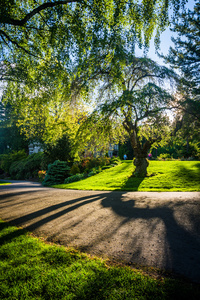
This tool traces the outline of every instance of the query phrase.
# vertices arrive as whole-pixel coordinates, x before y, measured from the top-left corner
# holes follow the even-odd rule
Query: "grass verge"
[[[93,259],[75,250],[55,245],[50,245],[45,243],[39,239],[32,236],[23,229],[19,229],[8,224],[0,220],[0,299],[96,299],[153,299],[182,299],[200,299],[200,290],[198,286],[175,279],[165,278],[161,276],[158,278],[148,275],[143,274],[141,270],[133,270],[128,267],[111,266],[107,266],[105,261],[98,259]]]
[[[200,191],[200,162],[196,161],[150,161],[148,169],[148,177],[138,178],[131,177],[134,169],[132,161],[126,161],[121,164],[111,169],[105,170],[97,175],[91,177],[80,181],[68,184],[56,185],[53,187],[67,189],[92,190],[116,190],[139,191]]]

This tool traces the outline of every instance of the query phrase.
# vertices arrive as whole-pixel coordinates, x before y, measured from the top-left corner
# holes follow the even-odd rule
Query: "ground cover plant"
[[[96,175],[91,178],[84,179],[76,183],[72,183],[53,186],[59,188],[69,189],[92,190],[118,190],[141,191],[200,191],[200,162],[196,161],[150,161],[147,177],[131,177],[134,169],[132,161],[124,161],[121,165],[105,170],[97,175]]]
[[[0,298],[5,299],[107,299],[192,299],[199,299],[200,295],[200,290],[198,286],[172,278],[164,276],[162,272],[158,270],[153,270],[151,274],[146,274],[141,270],[132,269],[128,267],[114,266],[98,258],[92,258],[73,249],[66,248],[56,245],[48,244],[41,240],[32,236],[23,229],[14,227],[0,220],[0,240],[1,244],[0,253]]]

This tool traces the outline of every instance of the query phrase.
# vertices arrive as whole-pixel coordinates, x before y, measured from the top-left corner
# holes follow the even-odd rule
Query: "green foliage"
[[[6,153],[14,151],[24,150],[28,152],[28,142],[23,134],[20,133],[20,128],[17,127],[17,117],[14,112],[14,109],[8,102],[7,105],[3,104],[0,100],[0,154],[2,153]]]
[[[27,158],[17,161],[15,161],[10,167],[9,171],[10,175],[13,179],[18,179],[16,180],[22,179],[26,179],[37,178],[38,174],[38,170],[39,172],[44,166],[44,153],[42,152],[38,152],[40,153],[35,153],[31,155],[30,154]]]
[[[115,157],[113,156],[110,161],[111,164],[115,164],[116,165],[121,164],[121,159],[119,157]]]
[[[102,171],[101,167],[94,167],[96,168],[92,168],[88,173],[88,177],[94,176],[95,175],[101,172]]]
[[[27,155],[24,150],[20,150],[18,151],[14,151],[8,154],[4,154],[0,155],[0,167],[4,172],[9,173],[9,170],[11,166],[13,163],[21,160],[27,157]]]
[[[76,250],[45,243],[41,240],[30,235],[23,229],[19,229],[4,222],[0,221],[0,237],[1,241],[0,256],[1,279],[0,286],[0,291],[1,299],[11,300],[14,299],[33,299],[37,297],[39,299],[66,299],[70,300],[77,299],[85,300],[120,299],[138,299],[175,300],[180,299],[184,300],[189,299],[194,300],[200,298],[200,293],[198,287],[190,283],[180,281],[176,279],[167,277],[168,278],[161,277],[160,271],[153,270],[153,275],[144,275],[144,271],[139,269],[132,269],[125,267],[107,265],[102,259],[92,258]]]
[[[176,38],[173,38],[174,46],[176,47],[170,47],[169,54],[167,58],[167,62],[170,62],[172,66],[177,67],[175,68],[180,68],[184,76],[183,81],[191,90],[193,94],[199,95],[200,88],[199,87],[199,81],[200,77],[199,72],[199,64],[200,58],[199,47],[200,39],[199,35],[200,27],[199,19],[200,9],[200,3],[196,2],[194,6],[194,11],[189,10],[179,15],[179,18],[174,21],[173,31],[178,33]]]
[[[77,48],[76,50],[80,56],[85,54],[86,49],[90,47],[93,51],[94,46],[98,44],[98,40],[100,39],[103,47],[107,36],[112,37],[115,31],[116,33],[122,31],[128,41],[128,34],[125,30],[128,25],[129,31],[129,41],[133,43],[137,39],[141,44],[144,35],[144,44],[148,45],[155,29],[158,44],[159,33],[163,31],[168,25],[169,20],[168,11],[171,5],[176,16],[180,8],[180,4],[184,5],[185,1],[181,0],[173,1],[143,1],[142,5],[138,5],[138,1],[132,0],[128,1],[124,0],[95,1],[91,0],[84,2],[76,0],[69,1],[53,1],[49,2],[44,0],[36,1],[30,0],[23,3],[17,0],[1,0],[0,13],[1,31],[0,42],[0,46],[7,50],[0,49],[4,55],[10,51],[16,53],[30,54],[34,57],[42,57],[42,51],[46,48],[57,48],[61,57],[69,55],[69,48]],[[70,5],[72,1],[73,5]]]
[[[126,159],[133,159],[134,153],[133,149],[130,142],[130,139],[127,139],[124,143],[120,143],[119,148],[119,156],[122,161],[125,153],[126,154],[128,158]]]
[[[41,183],[45,186],[51,186],[55,184],[59,184],[64,182],[65,178],[69,176],[70,168],[67,162],[63,161],[56,160],[53,164],[49,164],[48,168],[47,173],[43,182]]]
[[[48,161],[53,162],[56,160],[58,160],[72,162],[74,158],[73,153],[73,146],[72,141],[67,134],[64,134],[63,136],[56,141],[52,143],[46,143],[44,146],[44,153],[48,160]]]
[[[78,174],[71,176],[65,179],[64,184],[68,184],[69,183],[78,181],[84,179],[86,177],[85,174]]]
[[[170,160],[171,158],[170,154],[166,153],[162,154],[161,154],[156,158],[159,160]]]
[[[89,171],[90,169],[98,167],[102,167],[110,164],[111,160],[109,157],[104,156],[102,157],[96,157],[98,158],[90,157],[84,158],[80,163],[80,167],[82,171]]]
[[[77,163],[74,163],[70,170],[70,174],[75,175],[80,173],[80,169]]]

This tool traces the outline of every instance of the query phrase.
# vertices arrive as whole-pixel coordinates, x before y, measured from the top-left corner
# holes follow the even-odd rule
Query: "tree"
[[[174,23],[173,31],[178,33],[178,37],[172,39],[174,43],[174,47],[170,47],[169,53],[167,57],[166,56],[166,61],[170,63],[173,68],[177,68],[182,72],[182,76],[181,83],[179,87],[179,99],[178,103],[177,103],[182,110],[184,115],[187,114],[191,115],[194,120],[199,127],[200,125],[200,59],[200,53],[199,49],[200,45],[200,4],[198,1],[194,7],[194,11],[188,11],[179,15],[179,20]]]
[[[80,41],[79,32],[92,34],[91,29],[99,31],[95,26],[99,27],[101,22],[104,22],[103,26],[107,25],[111,28],[115,26],[115,31],[120,23],[126,26],[130,26],[130,29],[134,29],[135,33],[141,40],[142,30],[145,34],[145,41],[147,44],[155,28],[162,31],[168,24],[169,19],[168,14],[168,10],[171,3],[175,13],[179,12],[180,6],[184,6],[185,1],[157,1],[151,0],[147,1],[143,1],[139,4],[134,0],[108,0],[110,1],[90,0],[85,1],[79,0],[67,0],[53,1],[37,0],[39,1],[29,0],[24,3],[18,0],[1,0],[0,9],[0,16],[1,28],[0,32],[1,44],[16,47],[28,53],[30,53],[37,48],[33,38],[41,36],[43,38],[45,34],[50,34],[50,39],[54,39],[54,37],[61,28],[66,30],[65,37],[70,38],[70,34]]]
[[[10,104],[4,105],[1,101],[0,104],[0,153],[4,153],[14,151],[18,151],[24,149],[27,153],[28,151],[28,144],[24,135],[20,133],[20,129],[16,124],[16,117],[13,112],[12,106]]]
[[[156,0],[142,1],[139,3],[135,0],[73,0],[36,0],[21,1],[19,0],[1,0],[0,7],[0,63],[1,67],[0,74],[0,80],[17,80],[26,78],[27,73],[27,69],[24,65],[24,60],[30,60],[30,64],[36,61],[40,64],[41,60],[46,61],[46,51],[51,52],[49,59],[53,60],[57,59],[68,67],[72,63],[76,63],[84,57],[88,56],[88,52],[94,53],[98,53],[104,49],[108,44],[115,48],[115,44],[120,41],[115,37],[122,34],[126,36],[127,44],[133,50],[136,44],[148,46],[154,32],[156,32],[156,41],[159,42],[159,34],[169,25],[169,17],[168,13],[170,4],[173,8],[174,13],[176,16],[181,7],[184,7],[185,0],[172,0],[168,1],[162,0]]]
[[[192,93],[199,93],[200,78],[199,73],[200,75],[200,50],[199,52],[200,38],[199,34],[200,30],[200,3],[196,3],[193,11],[188,10],[188,12],[183,13],[178,16],[180,16],[179,20],[174,23],[173,31],[178,33],[178,37],[171,39],[174,43],[174,47],[170,47],[169,54],[167,57],[167,62],[171,63],[172,66],[181,70],[183,74],[184,78],[183,77],[184,83],[188,85],[188,87],[192,88]]]
[[[172,81],[177,79],[175,73],[165,67],[160,66],[148,58],[136,58],[131,55],[127,55],[120,63],[121,69],[113,68],[114,64],[110,63],[110,70],[107,69],[101,70],[100,78],[104,82],[99,90],[101,102],[96,109],[91,118],[98,116],[102,120],[109,120],[111,117],[120,119],[126,132],[128,133],[134,153],[135,176],[145,176],[147,173],[148,162],[146,158],[148,153],[152,146],[158,144],[167,133],[168,129],[168,118],[161,113],[168,108],[173,99],[171,94],[164,85],[165,80]]]
[[[177,19],[174,23],[173,31],[178,34],[178,37],[172,39],[174,43],[174,47],[170,47],[169,53],[165,60],[173,67],[181,71],[182,78],[181,78],[177,93],[177,100],[174,107],[178,108],[175,120],[174,119],[175,128],[174,133],[179,144],[182,144],[183,151],[182,155],[186,157],[193,156],[198,156],[200,145],[199,135],[198,133],[200,126],[200,53],[199,49],[200,45],[200,4],[198,1],[194,7],[193,11],[189,10],[179,15],[178,22]]]

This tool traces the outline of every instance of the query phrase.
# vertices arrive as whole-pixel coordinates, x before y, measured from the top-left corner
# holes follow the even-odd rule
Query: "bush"
[[[26,158],[27,156],[27,155],[24,150],[19,150],[21,151],[14,151],[8,154],[4,154],[0,155],[0,167],[4,172],[9,173],[9,170],[11,166],[14,162],[19,161]]]
[[[42,167],[43,163],[44,156],[43,152],[38,152],[40,153],[35,153],[22,160],[14,162],[11,166],[9,170],[9,172],[11,176],[11,178],[19,180],[20,179],[29,179],[38,177],[38,171],[40,171]]]
[[[74,175],[79,174],[80,174],[80,169],[77,164],[78,163],[74,164],[73,165],[70,170],[70,174]]]
[[[88,171],[94,168],[105,166],[110,164],[111,159],[108,157],[99,157],[97,158],[86,158],[82,160],[80,166],[82,171],[86,170],[87,171]]]
[[[67,162],[63,161],[56,160],[53,164],[49,164],[47,174],[42,184],[45,186],[52,186],[52,185],[64,183],[65,179],[65,178],[69,176],[70,167],[68,166]]]
[[[121,159],[118,157],[112,157],[110,163],[113,164],[117,164],[115,165],[121,164]]]
[[[68,134],[65,134],[55,142],[53,143],[49,143],[44,145],[44,151],[46,159],[51,163],[57,160],[64,161],[73,162],[74,158],[73,149],[73,144]]]
[[[106,166],[102,166],[102,170],[105,170],[111,168],[113,167],[110,165]]]
[[[85,175],[83,174],[78,174],[71,176],[65,179],[64,183],[66,184],[74,182],[81,180],[85,178]]]
[[[170,154],[166,153],[162,154],[161,154],[156,158],[159,160],[170,160],[171,158]]]
[[[41,183],[44,179],[46,175],[46,171],[44,170],[40,170],[42,171],[38,171],[38,176],[40,182],[41,180]]]

